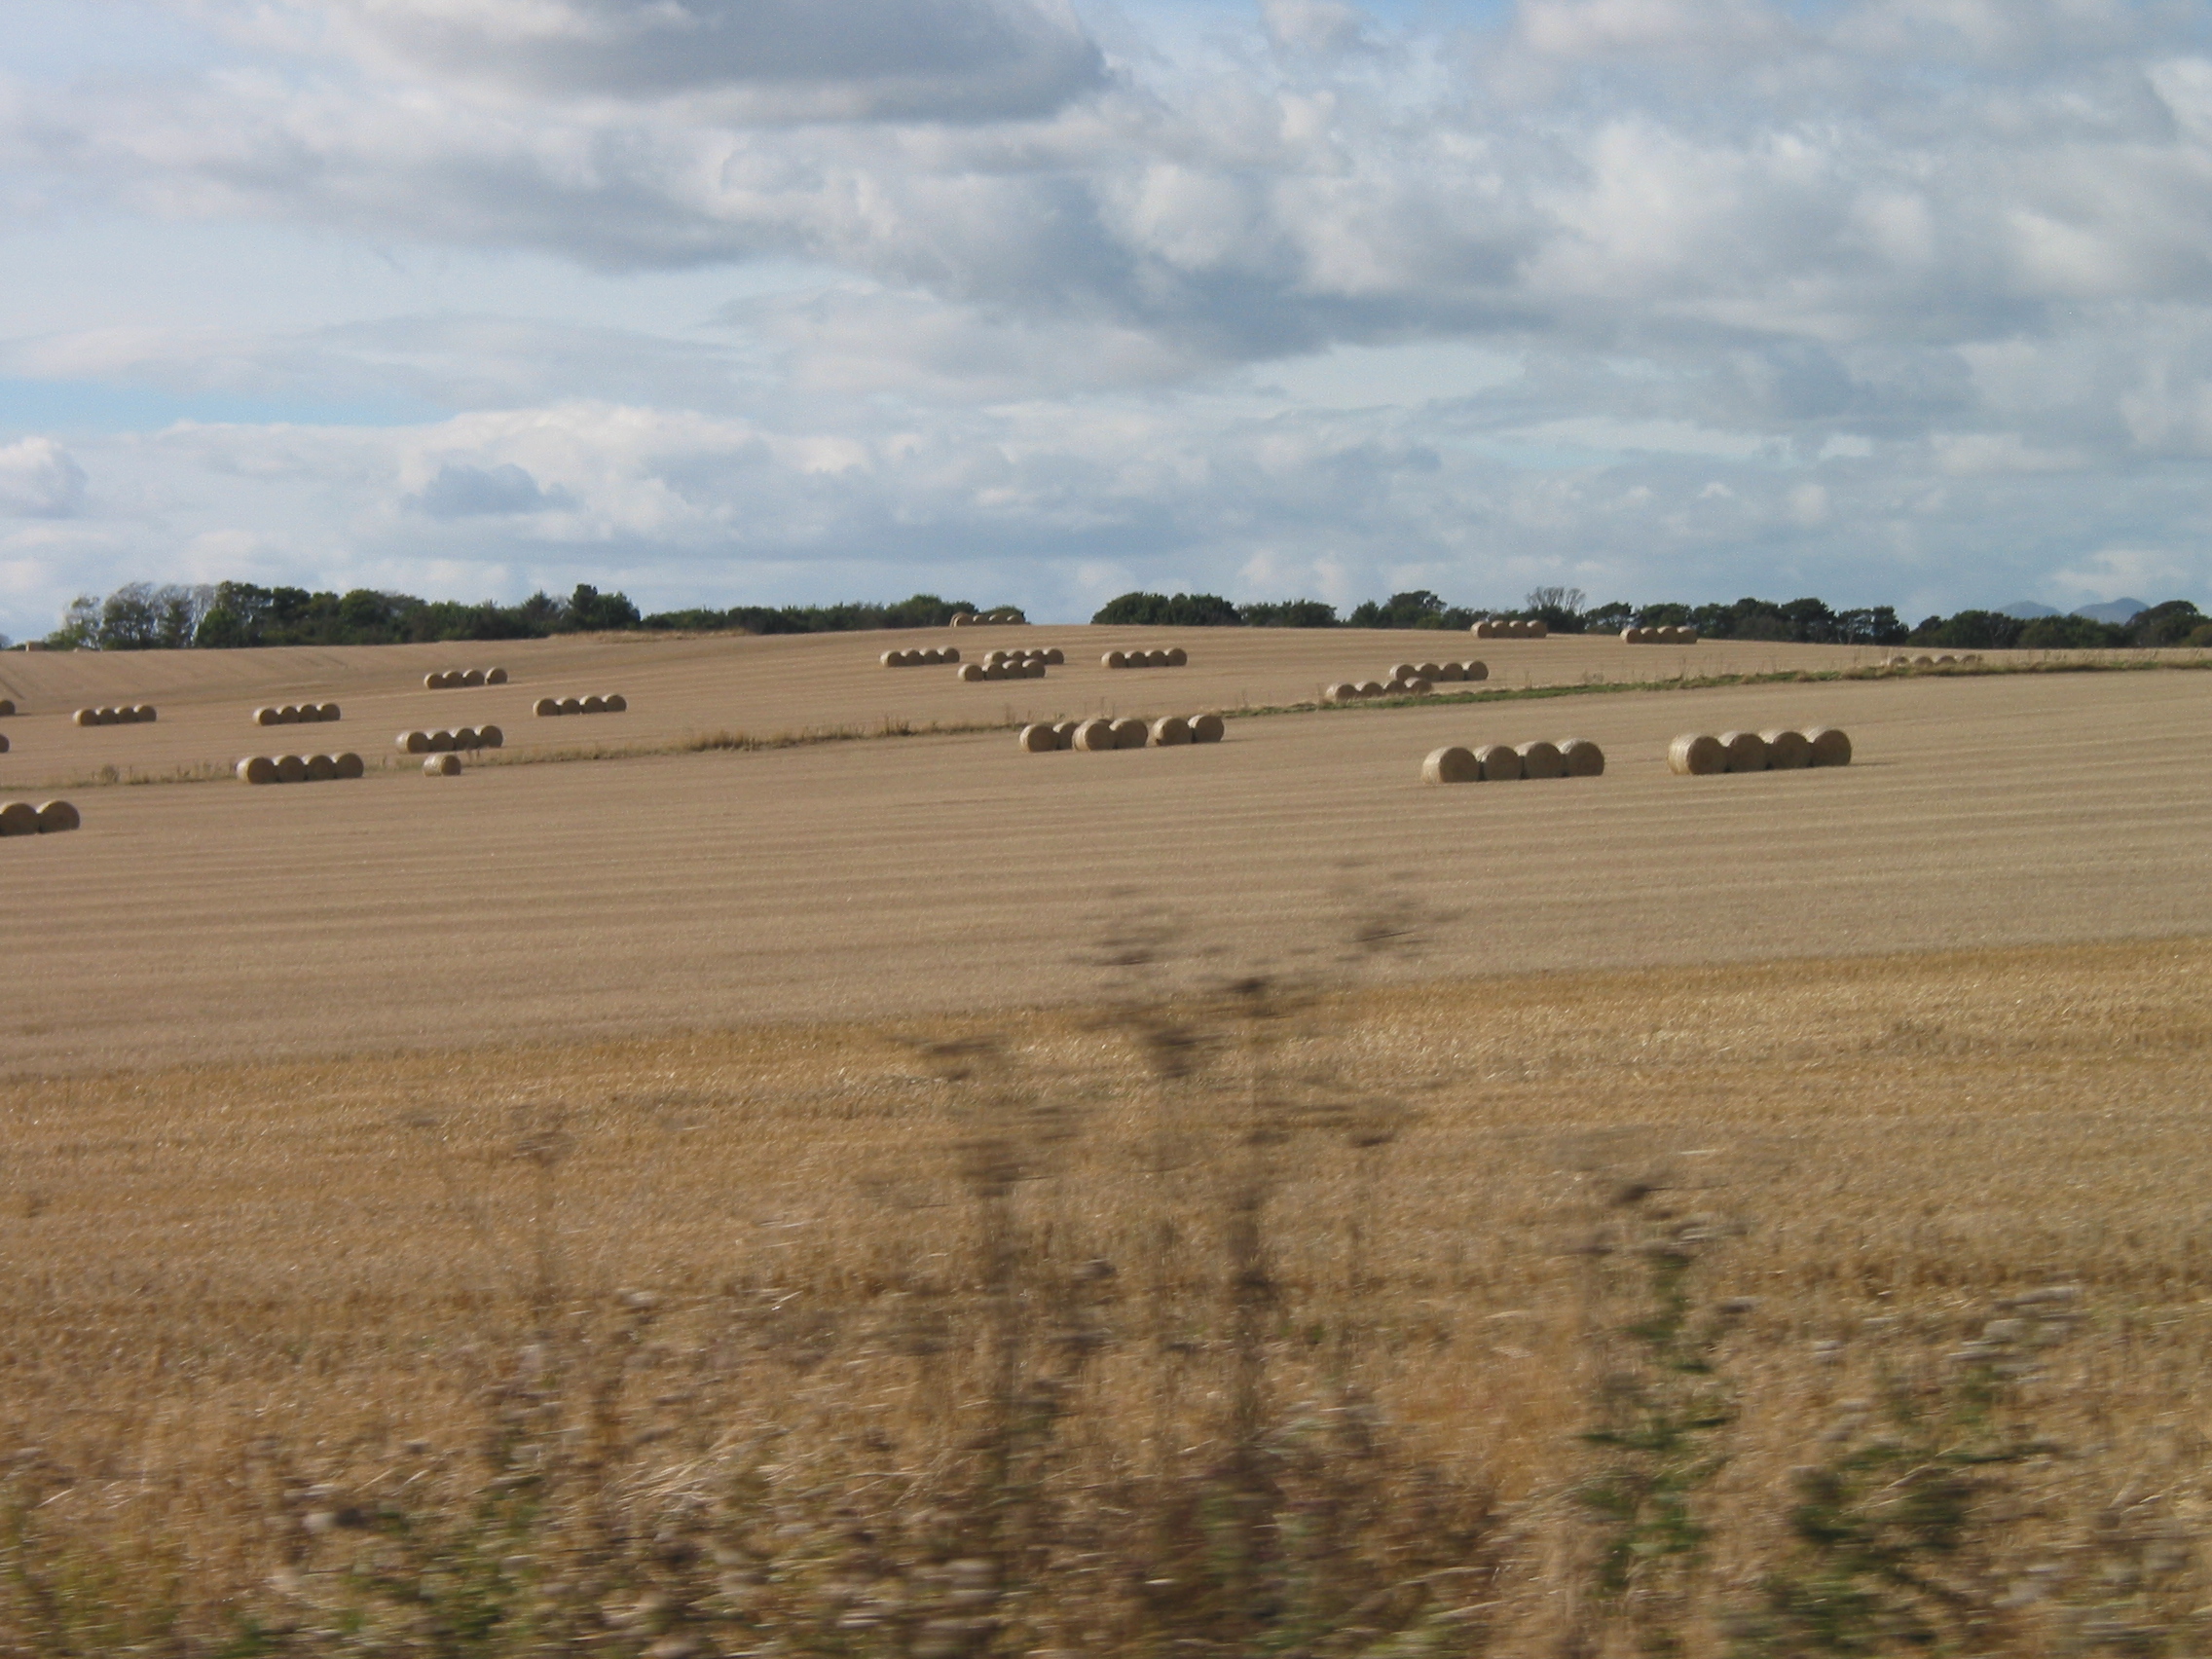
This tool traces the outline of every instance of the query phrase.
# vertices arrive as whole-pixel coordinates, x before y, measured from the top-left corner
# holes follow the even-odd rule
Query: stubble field
[[[276,789],[189,783],[80,789],[84,830],[5,843],[12,985],[0,1012],[5,1650],[964,1653],[1184,1651],[1819,1651],[1841,1619],[1871,1651],[2188,1651],[2202,1639],[2209,1042],[2203,676],[2146,673],[1782,684],[1235,719],[1219,748],[1024,756],[1002,732],[679,753]],[[1074,698],[1079,682],[924,688],[868,716],[862,701],[940,670],[884,671],[850,638],[812,708],[712,677],[729,642],[677,643],[663,710],[638,645],[577,646],[575,689],[623,689],[645,739],[735,728],[956,719],[951,692]],[[347,724],[254,732],[234,705],[310,692],[288,681],[160,724],[18,741],[10,778],[110,737],[179,744],[131,764],[182,766],[239,724],[237,751],[414,724],[474,692],[346,691]],[[1674,731],[1821,722],[1849,728],[1860,758],[1836,771],[1678,780],[1659,760]],[[1607,750],[1600,780],[1421,790],[1428,748],[1576,732]],[[1362,644],[1355,660],[1231,663],[1257,705],[1396,660]],[[1236,705],[1197,670],[1090,677],[1127,708]],[[1806,1541],[1807,1468],[1846,1525]],[[152,658],[139,674],[269,672],[244,652],[205,669]],[[10,673],[123,674],[72,657]],[[1485,656],[1612,647],[1483,643]]]

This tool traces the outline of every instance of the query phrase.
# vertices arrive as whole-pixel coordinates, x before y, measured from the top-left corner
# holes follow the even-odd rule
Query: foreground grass
[[[1302,970],[1234,977],[1145,919],[1099,945],[1101,991],[1089,1012],[960,1024],[805,1027],[0,1085],[0,1652],[709,1654],[1817,1652],[2187,1653],[2204,1650],[2212,1245],[2202,1108],[2212,1044],[2212,943],[2198,940],[1433,985],[1395,982],[1413,922],[1380,904]]]

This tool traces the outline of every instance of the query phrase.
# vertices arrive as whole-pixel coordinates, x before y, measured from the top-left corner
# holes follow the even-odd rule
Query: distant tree
[[[1399,629],[1461,629],[1474,619],[1474,612],[1447,606],[1440,596],[1428,590],[1412,590],[1392,595],[1385,603],[1362,602],[1346,620],[1346,627]]]
[[[1584,630],[1590,632],[1612,632],[1632,624],[1637,614],[1634,607],[1624,602],[1614,601],[1583,611],[1581,618]]]
[[[2193,634],[2206,625],[2207,620],[2194,603],[2184,600],[2176,600],[2157,605],[2139,612],[2123,625],[2131,644],[2144,646],[2167,646],[2188,644]]]
[[[1587,598],[1583,590],[1573,587],[1544,586],[1530,590],[1525,599],[1525,615],[1543,621],[1550,632],[1574,634],[1584,632],[1587,625],[1584,619]]]
[[[61,624],[46,638],[45,643],[51,649],[96,649],[99,645],[101,602],[98,596],[80,594],[73,599],[65,610]]]
[[[2043,649],[2069,649],[2101,648],[2123,645],[2129,643],[2126,625],[2106,623],[2083,617],[2063,615],[2034,619],[2023,626],[2015,643],[2020,648]]]
[[[1284,602],[1258,602],[1238,607],[1240,618],[1246,627],[1330,628],[1341,625],[1335,607],[1315,600],[1301,599]]]
[[[1238,608],[1217,595],[1177,593],[1171,596],[1134,590],[1110,601],[1093,615],[1093,624],[1162,626],[1237,626],[1240,620]]]
[[[626,629],[638,625],[642,619],[635,606],[622,593],[603,594],[591,584],[578,583],[563,609],[560,626],[565,631],[610,631]]]
[[[1948,617],[1933,616],[1911,631],[1907,643],[1959,650],[2009,649],[2019,644],[2029,624],[2002,612],[1968,608]]]

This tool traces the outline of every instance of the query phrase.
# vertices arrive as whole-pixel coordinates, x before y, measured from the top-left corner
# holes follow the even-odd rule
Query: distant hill
[[[1996,608],[1997,613],[2021,620],[2033,620],[2056,615],[2060,613],[2056,608],[2028,600],[2020,600]]]
[[[2071,614],[2094,620],[2123,625],[2139,612],[2151,608],[2150,604],[2138,599],[2122,598],[2114,601],[2076,608]]]

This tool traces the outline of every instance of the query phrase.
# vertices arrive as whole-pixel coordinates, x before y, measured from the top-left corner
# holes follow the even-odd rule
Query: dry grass
[[[1684,1652],[1718,1652],[1722,1618],[1768,1604],[1761,1581],[1791,1569],[1789,1470],[1874,1446],[1882,1399],[1919,1402],[1899,1442],[1996,1454],[1958,1476],[1964,1541],[1909,1563],[1941,1582],[1972,1652],[2198,1651],[2211,1342],[2204,1100],[2212,1040],[2212,943],[2193,940],[1333,990],[1218,979],[1219,964],[1139,936],[1112,942],[1102,1013],[1012,1015],[982,1026],[857,1024],[52,1079],[1,1087],[7,1492],[0,1651],[954,1652],[1212,1650],[1600,1652],[1673,1633]],[[1651,1262],[1681,1264],[1692,1311],[1752,1297],[1711,1340],[1725,1422],[1687,1438],[1723,1460],[1683,1485],[1703,1543],[1671,1556],[1659,1526],[1619,1596],[1602,1593],[1608,1529],[1574,1493],[1669,1463],[1578,1438],[1595,1425],[1682,1420],[1700,1396],[1659,1358]],[[2079,1299],[1964,1351],[2006,1300],[2057,1281]],[[2039,1333],[2067,1337],[2021,1379],[2007,1357]],[[1379,912],[1360,931],[1370,948],[1403,938],[1405,914]]]

